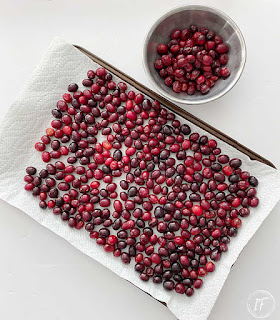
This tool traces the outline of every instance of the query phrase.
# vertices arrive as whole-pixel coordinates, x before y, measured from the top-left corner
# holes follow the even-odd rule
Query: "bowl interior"
[[[214,9],[200,6],[188,6],[181,8],[175,9],[164,16],[155,23],[147,36],[144,48],[144,65],[152,83],[161,93],[169,98],[178,102],[193,104],[208,102],[221,96],[231,89],[237,81],[241,74],[245,63],[246,50],[244,41],[240,31],[233,21],[221,12]],[[229,60],[226,66],[230,69],[231,74],[226,80],[219,79],[207,94],[203,95],[197,91],[192,97],[182,92],[178,94],[164,84],[164,80],[160,76],[158,72],[154,67],[154,62],[161,57],[157,52],[157,48],[160,43],[169,43],[171,32],[175,29],[187,29],[192,23],[199,27],[206,27],[210,30],[214,30],[216,33],[221,35],[229,47]]]

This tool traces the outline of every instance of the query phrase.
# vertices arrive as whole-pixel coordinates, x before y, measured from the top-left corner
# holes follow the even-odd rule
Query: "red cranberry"
[[[228,50],[228,46],[223,41],[222,36],[216,35],[214,31],[210,31],[206,28],[201,28],[199,31],[196,26],[193,26],[188,29],[181,31],[177,29],[172,32],[170,44],[160,44],[157,49],[158,53],[163,56],[155,62],[155,68],[159,70],[160,76],[163,78],[166,85],[173,88],[176,93],[185,92],[189,95],[192,95],[197,90],[204,94],[208,93],[210,88],[215,85],[215,81],[220,77],[226,78],[229,74],[229,70],[226,68],[220,69],[221,64],[224,65],[227,63],[228,57],[226,53]],[[191,81],[187,83],[188,80],[196,80],[199,76],[201,68],[204,72],[204,75],[207,79],[205,83],[196,85]],[[190,32],[191,28],[197,31]],[[219,76],[213,76],[213,73],[217,74]],[[219,60],[212,61],[218,58],[219,55]],[[167,68],[163,69],[165,65]]]
[[[165,44],[160,44],[157,49],[158,53],[162,54],[166,54],[168,51],[168,46]]]
[[[222,68],[220,71],[221,76],[224,78],[228,77],[230,74],[230,70],[229,69],[225,67],[226,68]]]

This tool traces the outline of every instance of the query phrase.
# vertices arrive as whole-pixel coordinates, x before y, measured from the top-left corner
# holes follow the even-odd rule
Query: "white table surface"
[[[64,320],[89,319],[140,320],[176,319],[166,308],[150,297],[78,251],[65,241],[41,226],[19,210],[0,200],[0,215],[1,221],[0,244],[1,259],[0,268],[0,319],[11,320]],[[70,0],[66,1],[52,0],[0,0],[0,25],[1,47],[0,54],[1,120],[54,37],[60,36],[72,43],[81,45],[149,87],[153,89],[143,70],[141,56],[143,39],[152,23],[160,16],[174,6],[190,3],[186,1],[158,0],[124,1]],[[279,16],[280,2],[276,0],[239,0],[233,1],[217,0],[205,1],[198,3],[212,5],[224,11],[233,18],[242,30],[247,44],[248,58],[244,73],[234,89],[218,101],[200,106],[185,106],[184,108],[270,160],[280,168],[280,107],[278,99],[280,86],[279,67],[280,20]],[[248,296],[257,289],[268,290],[275,298],[276,309],[269,319],[280,319],[279,265],[280,261],[279,247],[280,207],[279,203],[246,247],[235,264],[210,315],[209,320],[255,319],[248,313],[246,305]]]

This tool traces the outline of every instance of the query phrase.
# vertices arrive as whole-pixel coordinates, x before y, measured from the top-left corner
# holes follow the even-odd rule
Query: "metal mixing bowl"
[[[162,95],[169,99],[180,103],[191,104],[200,104],[212,101],[222,96],[230,90],[237,82],[241,75],[245,65],[246,57],[246,48],[244,39],[240,30],[233,20],[221,11],[211,7],[196,5],[188,5],[171,10],[156,21],[148,33],[144,42],[143,55],[143,60],[144,68],[150,81]],[[227,65],[231,72],[230,76],[226,80],[219,79],[207,94],[203,95],[197,91],[193,96],[188,95],[184,92],[176,93],[172,90],[172,87],[167,87],[157,71],[154,67],[154,62],[161,57],[157,52],[157,48],[160,43],[169,43],[171,32],[175,29],[185,29],[193,24],[199,27],[206,27],[210,30],[214,30],[216,34],[220,34],[229,47],[229,59]]]

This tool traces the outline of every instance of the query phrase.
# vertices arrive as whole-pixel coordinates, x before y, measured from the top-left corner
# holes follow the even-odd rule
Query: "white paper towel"
[[[40,63],[35,70],[31,78],[10,109],[1,125],[0,132],[0,197],[12,205],[20,209],[40,223],[65,239],[78,249],[99,262],[123,278],[128,280],[157,299],[166,302],[170,310],[181,320],[206,320],[227,277],[233,264],[243,248],[279,200],[280,196],[280,175],[278,171],[256,161],[252,161],[245,155],[225,143],[214,137],[222,151],[232,157],[239,157],[243,162],[242,168],[259,179],[258,194],[260,201],[259,207],[252,209],[249,217],[242,219],[243,223],[237,237],[233,239],[229,245],[229,251],[223,254],[221,260],[216,263],[216,271],[204,277],[204,285],[191,297],[165,291],[161,285],[156,285],[151,282],[144,282],[139,279],[139,275],[134,270],[133,264],[125,265],[111,254],[107,253],[94,242],[84,230],[71,229],[60,217],[52,214],[51,210],[43,210],[39,208],[37,199],[24,190],[23,177],[27,166],[31,165],[41,169],[45,166],[41,159],[41,154],[34,149],[34,145],[41,137],[52,119],[51,111],[66,90],[69,83],[77,82],[79,85],[89,69],[95,69],[100,67],[74,47],[60,39],[55,39]],[[210,139],[211,135],[182,118],[178,117],[183,122],[189,124],[193,131],[207,135]],[[114,76],[113,80],[117,82],[121,80]]]

